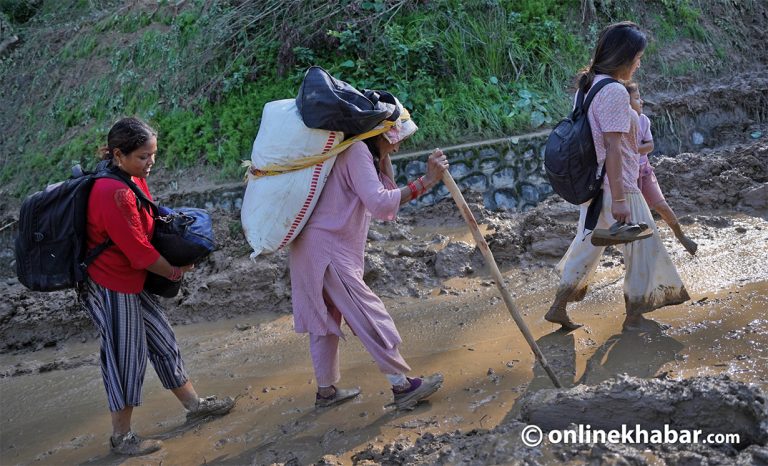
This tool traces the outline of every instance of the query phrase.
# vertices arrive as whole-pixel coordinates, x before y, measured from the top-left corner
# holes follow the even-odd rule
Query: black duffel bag
[[[348,136],[364,133],[374,128],[385,119],[396,121],[399,116],[394,95],[384,91],[364,90],[362,93],[349,84],[332,76],[320,66],[312,66],[307,70],[296,98],[296,104],[305,125],[310,128],[344,132]]]
[[[190,208],[182,208],[174,210],[159,206],[159,214],[155,219],[155,227],[151,243],[164,258],[171,264],[175,266],[182,266],[197,263],[206,258],[215,248],[212,221],[208,212],[202,209]],[[177,295],[181,286],[181,281],[175,282],[149,271],[144,286],[145,291],[163,297],[170,298]]]

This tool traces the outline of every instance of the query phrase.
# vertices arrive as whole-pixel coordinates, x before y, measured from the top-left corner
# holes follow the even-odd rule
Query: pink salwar
[[[384,347],[372,322],[391,322],[391,318],[383,307],[365,307],[349,292],[332,263],[327,269],[323,281],[324,287],[323,294],[329,313],[338,326],[342,316],[352,330],[372,357],[383,374],[403,374],[411,369],[401,355],[397,346],[390,348]],[[340,336],[333,334],[321,335],[310,333],[310,351],[318,385],[325,387],[335,384],[340,380],[338,344]],[[372,298],[378,299],[373,294]]]
[[[398,351],[402,341],[391,317],[380,300],[363,281],[364,255],[370,219],[394,220],[400,205],[400,191],[391,179],[376,173],[372,156],[364,143],[358,141],[338,156],[311,217],[291,246],[289,258],[295,331],[299,333],[310,333],[310,352],[319,386],[327,386],[339,381],[338,352],[338,339],[344,336],[340,326],[342,316],[384,374],[400,374],[411,370]]]

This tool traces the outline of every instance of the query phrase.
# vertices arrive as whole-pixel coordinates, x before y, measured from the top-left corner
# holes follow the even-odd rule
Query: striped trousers
[[[174,333],[164,314],[163,309],[153,296],[145,292],[138,294],[126,294],[107,289],[88,279],[86,286],[84,305],[100,332],[101,339],[100,363],[110,411],[115,412],[130,406],[139,406],[142,400],[142,389],[147,363],[148,356],[164,388],[171,389],[183,386],[188,379]]]

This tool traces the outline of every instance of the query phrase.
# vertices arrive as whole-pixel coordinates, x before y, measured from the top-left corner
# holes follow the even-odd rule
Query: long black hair
[[[99,148],[99,155],[102,160],[111,160],[114,156],[114,150],[119,149],[125,156],[144,145],[153,137],[157,138],[157,133],[153,128],[143,121],[134,117],[128,117],[121,119],[113,125],[108,134],[107,139],[107,146]]]
[[[629,21],[612,24],[603,29],[599,36],[590,65],[581,70],[577,76],[577,85],[585,94],[591,86],[597,74],[603,74],[612,75],[631,64],[635,57],[647,47],[647,38],[638,25]]]
[[[381,173],[380,172],[379,162],[380,160],[380,154],[378,146],[376,141],[382,135],[377,135],[363,140],[372,155],[373,159],[374,166],[377,174]]]

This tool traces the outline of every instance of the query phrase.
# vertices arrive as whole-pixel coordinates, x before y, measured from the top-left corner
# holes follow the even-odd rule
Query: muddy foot
[[[560,324],[564,330],[570,331],[575,330],[583,326],[583,324],[574,323],[569,317],[564,309],[553,307],[545,314],[545,320],[553,323]]]
[[[627,317],[624,322],[622,328],[623,331],[632,332],[660,332],[669,328],[669,326],[641,316],[633,318]]]
[[[697,251],[698,247],[697,243],[692,240],[688,237],[684,235],[677,238],[690,255],[695,255],[696,251]]]

